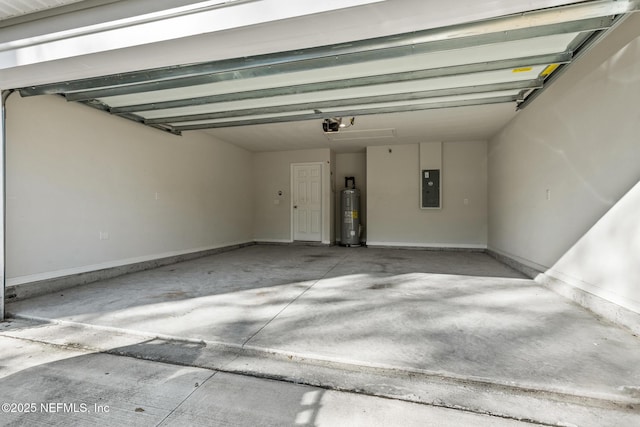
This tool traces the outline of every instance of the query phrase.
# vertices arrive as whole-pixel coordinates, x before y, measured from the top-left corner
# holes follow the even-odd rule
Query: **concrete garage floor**
[[[640,425],[640,339],[602,320],[482,253],[420,251],[392,249],[257,245],[225,253],[121,277],[9,304],[8,311],[17,318],[30,320],[5,329],[5,336],[178,364],[373,395],[553,425]]]

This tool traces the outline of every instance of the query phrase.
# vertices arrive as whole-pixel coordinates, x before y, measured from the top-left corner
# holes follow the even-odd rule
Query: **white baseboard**
[[[205,248],[186,250],[133,258],[55,271],[41,274],[28,275],[12,278],[5,288],[5,300],[16,300],[28,298],[55,292],[72,287],[82,285],[123,275],[199,258],[237,249],[256,244],[252,241],[232,244],[217,245]]]
[[[499,251],[493,248],[489,248],[488,253],[500,261],[530,277],[538,283],[571,300],[597,315],[609,321],[627,329],[636,334],[640,335],[640,310],[636,310],[635,307],[625,307],[593,293],[586,289],[592,286],[576,279],[522,258],[507,254],[503,251]]]
[[[370,241],[366,241],[367,247],[381,247],[414,248],[437,249],[456,249],[479,250],[481,251],[486,250],[487,246],[483,244],[466,244],[444,243],[427,243],[405,242]]]
[[[15,277],[7,279],[6,285],[11,286],[20,285],[63,277],[112,268],[172,257],[191,254],[233,246],[243,245],[250,242],[242,241],[244,242],[231,242],[205,247],[174,251],[112,261],[96,264],[88,265],[53,271]]]
[[[547,271],[548,267],[531,261],[505,251],[499,250],[492,247],[488,245],[487,251],[495,257],[508,264],[510,263],[504,261],[512,261],[520,265],[511,266],[532,278],[533,278],[542,272]],[[529,273],[522,271],[522,266],[532,270]],[[505,258],[504,260],[500,258]]]

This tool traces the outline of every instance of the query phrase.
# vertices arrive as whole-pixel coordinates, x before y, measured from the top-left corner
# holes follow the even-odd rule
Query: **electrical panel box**
[[[422,208],[440,208],[440,169],[424,169],[421,173],[422,192],[421,205]]]

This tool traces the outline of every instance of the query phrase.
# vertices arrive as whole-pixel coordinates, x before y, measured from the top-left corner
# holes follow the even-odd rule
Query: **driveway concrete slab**
[[[264,426],[422,426],[425,422],[438,426],[476,425],[480,427],[517,427],[531,424],[466,412],[329,390],[277,381],[221,373],[205,369],[178,366],[80,350],[0,336],[0,426],[48,426],[209,426],[213,425]]]
[[[289,426],[419,426],[430,425],[434,426],[489,425],[497,427],[520,426],[524,427],[527,423],[442,408],[368,396],[293,384],[284,385],[279,381],[261,380],[251,377],[219,373],[198,390],[166,420],[168,425],[210,426],[214,425]]]
[[[0,337],[0,401],[3,411],[0,425],[45,425],[58,426],[81,425],[136,425],[140,426],[157,425],[194,391],[197,383],[204,383],[214,372],[196,368],[162,364],[101,354],[89,353],[85,351],[54,347],[12,338]]]
[[[93,331],[104,338],[100,341],[91,333],[76,335],[82,327],[56,324],[42,324],[21,320],[0,323],[0,335],[16,337],[22,340],[47,340],[64,344],[67,339],[70,345],[41,346],[32,350],[22,362],[14,356],[4,358],[12,369],[9,373],[15,373],[31,366],[57,360],[55,355],[62,351],[75,355],[90,354],[101,350],[109,354],[197,367],[270,379],[276,378],[286,383],[320,387],[324,390],[351,390],[360,394],[383,397],[404,402],[421,403],[438,408],[452,408],[466,413],[487,414],[506,419],[565,426],[623,426],[640,424],[640,413],[633,406],[607,401],[531,390],[527,391],[517,388],[465,381],[404,370],[383,369],[354,365],[325,363],[317,359],[306,359],[277,354],[218,345],[124,335],[110,330]],[[211,415],[202,416],[195,411],[187,411],[179,422],[204,423],[211,421]],[[221,415],[253,410],[242,406],[240,398]],[[92,343],[100,347],[81,349],[80,345]],[[479,419],[480,425],[497,418],[493,417],[488,420]],[[10,343],[5,347],[10,355]],[[0,340],[0,347],[6,343]]]
[[[637,407],[628,403],[534,390],[436,375],[413,369],[385,369],[344,363],[326,362],[318,358],[297,357],[290,354],[200,342],[158,339],[149,336],[125,334],[112,330],[87,328],[80,325],[40,324],[32,321],[13,320],[0,324],[0,334],[16,338],[57,343],[57,347],[70,348],[74,351],[93,351],[188,366],[192,366],[262,378],[273,379],[301,385],[317,386],[331,390],[349,390],[362,394],[409,402],[427,404],[431,406],[452,408],[480,414],[488,414],[509,419],[540,422],[548,425],[605,426],[615,427],[640,424],[640,412]]]

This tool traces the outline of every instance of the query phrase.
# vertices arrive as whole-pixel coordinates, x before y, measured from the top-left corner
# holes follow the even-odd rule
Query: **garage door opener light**
[[[343,122],[343,117],[335,117],[331,118],[323,119],[322,128],[325,133],[337,132],[341,129],[353,126],[355,122],[355,117],[352,117],[345,122]]]

